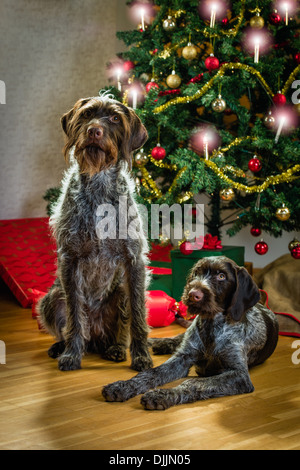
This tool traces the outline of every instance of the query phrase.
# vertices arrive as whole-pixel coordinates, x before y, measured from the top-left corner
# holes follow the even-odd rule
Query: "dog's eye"
[[[222,281],[226,279],[226,275],[225,274],[221,272],[222,273],[218,273],[217,276],[217,280],[218,280]]]
[[[83,117],[87,119],[91,117],[92,117],[93,113],[92,109],[86,109],[83,113]]]
[[[110,118],[109,118],[111,122],[118,123],[120,122],[120,119],[118,115],[112,115],[114,116],[110,116]]]

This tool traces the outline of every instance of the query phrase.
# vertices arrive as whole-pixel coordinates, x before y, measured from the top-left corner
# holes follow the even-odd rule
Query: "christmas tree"
[[[138,16],[136,30],[117,33],[118,38],[123,40],[127,47],[109,66],[113,79],[111,89],[117,98],[134,107],[148,130],[149,139],[144,148],[135,155],[134,168],[140,199],[144,204],[193,203],[197,194],[206,193],[210,199],[210,214],[206,222],[208,233],[220,237],[222,226],[228,225],[228,233],[233,237],[243,226],[249,226],[253,235],[258,236],[264,231],[278,238],[284,231],[295,231],[300,229],[300,154],[298,119],[300,107],[297,89],[300,67],[300,37],[297,20],[297,2],[290,0],[243,0],[228,2],[224,0],[157,0],[153,2],[128,2],[128,8]],[[263,242],[256,245],[262,254],[267,248]],[[232,209],[232,217],[223,217],[224,210]]]

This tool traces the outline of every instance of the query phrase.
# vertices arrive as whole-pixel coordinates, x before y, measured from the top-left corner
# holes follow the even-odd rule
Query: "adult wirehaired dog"
[[[146,264],[148,247],[134,195],[135,185],[129,174],[133,151],[139,149],[147,139],[147,131],[134,111],[115,100],[105,92],[101,96],[81,99],[60,119],[67,138],[64,153],[67,160],[71,158],[71,165],[64,177],[61,194],[50,221],[57,243],[57,278],[49,292],[39,303],[38,308],[42,324],[58,340],[48,351],[49,357],[58,358],[59,370],[74,370],[81,367],[81,360],[85,351],[97,352],[107,359],[119,362],[126,360],[126,348],[130,345],[131,367],[138,372],[152,366],[152,361],[147,344],[148,327],[146,322],[145,293],[147,286]],[[97,228],[106,214],[99,215],[99,208],[112,206],[115,210],[115,240],[105,236],[100,237]],[[121,197],[123,202],[122,217],[135,226],[137,237],[119,237],[119,206]]]
[[[274,313],[259,303],[260,295],[258,288],[245,268],[239,266],[228,258],[221,256],[204,258],[196,263],[187,280],[182,299],[187,306],[189,313],[197,315],[185,334],[169,339],[154,339],[153,349],[156,354],[175,353],[164,364],[140,373],[130,380],[116,382],[104,387],[102,393],[107,401],[124,401],[138,394],[145,393],[140,400],[146,409],[165,409],[177,404],[188,403],[215,397],[247,393],[251,393],[254,389],[249,374],[248,368],[262,363],[274,352],[278,339],[278,325]],[[167,389],[156,389],[154,388],[186,376],[194,365],[199,378],[189,378],[180,385]]]

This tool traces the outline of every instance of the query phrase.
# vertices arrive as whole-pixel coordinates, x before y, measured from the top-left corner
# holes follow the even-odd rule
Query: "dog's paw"
[[[153,338],[154,341],[151,343],[153,354],[156,355],[162,355],[171,354],[175,351],[176,347],[172,338],[161,338],[163,339],[157,338]]]
[[[106,350],[103,357],[108,360],[114,361],[117,362],[121,362],[126,360],[126,351],[124,347],[125,346],[116,345],[112,345]]]
[[[153,366],[153,363],[151,358],[150,355],[146,355],[148,356],[138,356],[132,359],[132,362],[130,367],[134,370],[139,372],[150,368]]]
[[[126,386],[126,382],[124,381],[118,381],[111,384],[104,386],[102,390],[102,394],[106,401],[111,402],[121,402],[125,401],[131,397],[129,396],[128,395],[128,386]]]
[[[64,351],[65,347],[65,342],[63,341],[55,343],[48,349],[48,356],[55,359],[56,358],[60,356]]]
[[[58,366],[59,370],[64,371],[69,371],[81,369],[81,360],[72,356],[65,354],[67,355],[62,354],[64,355],[60,356],[58,363]]]
[[[174,400],[173,400],[169,390],[159,389],[155,390],[152,390],[145,393],[141,398],[141,403],[145,409],[150,410],[164,410],[174,405]]]

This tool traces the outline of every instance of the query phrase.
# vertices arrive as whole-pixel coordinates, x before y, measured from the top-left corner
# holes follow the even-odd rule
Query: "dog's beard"
[[[106,147],[101,145],[95,144],[90,144],[83,146],[75,146],[75,157],[77,160],[82,174],[87,174],[91,177],[100,172],[101,171],[108,169],[113,166],[117,163],[118,155],[118,149],[116,146],[112,145]]]

